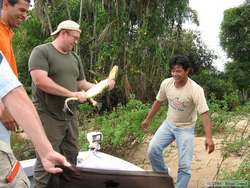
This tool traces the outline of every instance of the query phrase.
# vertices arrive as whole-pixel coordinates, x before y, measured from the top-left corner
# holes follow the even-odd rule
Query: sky
[[[219,43],[219,39],[220,25],[223,19],[223,14],[224,10],[238,6],[245,2],[245,0],[189,0],[189,4],[191,8],[196,10],[198,13],[199,20],[200,24],[197,28],[197,26],[188,26],[189,28],[198,30],[201,32],[201,36],[204,42],[207,46],[208,48],[212,50],[218,55],[218,59],[214,62],[214,65],[218,70],[223,71],[224,67],[224,65],[227,61],[228,60],[225,52],[221,48]]]

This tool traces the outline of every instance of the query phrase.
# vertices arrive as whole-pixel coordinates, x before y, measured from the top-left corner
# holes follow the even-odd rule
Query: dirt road
[[[188,188],[197,188],[206,187],[207,182],[214,181],[217,176],[218,169],[220,168],[220,174],[224,169],[232,171],[236,170],[239,166],[242,160],[242,158],[238,156],[232,156],[223,161],[221,166],[222,159],[221,150],[220,151],[221,145],[221,139],[213,138],[216,146],[216,150],[211,154],[207,154],[205,150],[204,142],[205,138],[203,137],[195,137],[195,146],[192,165],[192,175],[190,183]],[[129,153],[125,159],[141,167],[146,170],[151,170],[150,164],[146,156],[147,147],[151,137],[148,137],[143,144],[138,145]],[[177,171],[178,167],[178,159],[177,152],[175,144],[171,144],[165,151],[164,154],[166,163],[171,170],[170,175],[176,180]]]

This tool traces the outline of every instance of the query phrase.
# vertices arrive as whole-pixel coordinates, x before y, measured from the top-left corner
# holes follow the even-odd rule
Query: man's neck
[[[15,29],[11,27],[9,23],[7,18],[6,11],[2,10],[0,12],[0,21],[9,28],[11,29]]]
[[[174,84],[176,88],[180,88],[186,85],[186,84],[188,80],[188,78],[187,78],[181,82],[174,82]]]
[[[52,43],[52,44],[56,50],[63,54],[68,54],[69,53],[67,50],[67,52],[62,49],[57,40],[54,40]]]
[[[10,29],[12,30],[13,28],[10,27],[8,23],[3,17],[4,16],[0,16],[0,22]]]

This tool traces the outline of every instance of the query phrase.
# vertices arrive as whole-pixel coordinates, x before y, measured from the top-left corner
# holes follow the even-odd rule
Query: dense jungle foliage
[[[121,1],[75,0],[61,1],[57,0],[49,1],[37,0],[28,20],[16,32],[14,40],[15,51],[20,72],[19,76],[29,92],[31,80],[27,68],[27,64],[30,52],[35,46],[52,40],[49,34],[56,29],[58,23],[63,20],[68,19],[72,19],[80,23],[82,31],[81,38],[76,50],[83,62],[88,81],[100,80],[106,77],[111,67],[115,64],[119,66],[119,73],[116,90],[105,97],[106,105],[106,109],[110,109],[111,107],[120,103],[126,103],[131,92],[139,99],[143,101],[152,101],[157,93],[160,83],[164,78],[169,76],[168,62],[171,57],[176,54],[183,54],[188,55],[192,62],[193,71],[192,78],[204,87],[208,98],[213,96],[219,99],[228,98],[230,108],[234,108],[240,101],[230,101],[236,94],[242,99],[242,92],[245,96],[244,101],[248,98],[248,86],[242,87],[241,79],[232,67],[229,72],[218,72],[213,66],[213,60],[217,57],[212,50],[208,49],[201,39],[200,32],[183,29],[182,25],[187,22],[199,25],[197,13],[189,7],[187,0],[181,1],[168,0],[162,1]],[[243,81],[248,80],[249,75],[242,66],[241,73],[245,76]],[[241,19],[241,24],[245,24],[245,20]],[[220,36],[226,36],[223,31]],[[247,12],[247,8],[241,11]],[[250,7],[245,5],[242,7]],[[242,40],[247,44],[246,40]],[[234,46],[233,41],[231,45]]]
[[[19,70],[19,77],[29,93],[30,91],[31,79],[28,72],[28,61],[30,53],[35,46],[51,41],[50,33],[56,29],[58,23],[63,20],[70,19],[77,21],[81,26],[82,31],[80,40],[75,50],[80,55],[88,81],[100,80],[105,78],[113,65],[119,65],[119,73],[116,84],[116,89],[96,99],[103,105],[97,109],[85,104],[80,106],[80,119],[81,125],[80,130],[80,141],[82,148],[86,148],[85,130],[100,130],[104,135],[103,148],[111,153],[121,151],[124,146],[130,147],[134,144],[142,142],[145,135],[139,127],[140,123],[146,115],[163,79],[169,76],[168,61],[174,54],[185,54],[191,59],[193,71],[190,76],[204,88],[211,111],[215,134],[223,132],[227,136],[227,123],[242,116],[249,117],[250,105],[249,101],[250,69],[250,5],[245,3],[238,7],[225,11],[220,33],[221,45],[231,59],[227,64],[224,72],[217,71],[213,66],[213,62],[218,56],[204,44],[198,31],[192,31],[183,28],[183,23],[199,24],[197,12],[189,7],[188,0],[177,1],[173,0],[101,0],[36,0],[33,8],[27,21],[15,32],[14,43],[14,48]],[[249,137],[242,137],[229,140],[225,136],[224,158],[233,152],[243,151],[249,155],[235,174],[225,173],[224,178],[233,179],[246,179],[250,181],[249,173],[250,169]],[[35,155],[30,144],[22,144],[18,137],[14,137],[14,151],[20,159],[28,158]],[[163,107],[154,119],[151,132],[153,133],[165,117],[166,107]],[[202,128],[199,122],[196,131],[197,135],[202,135]]]

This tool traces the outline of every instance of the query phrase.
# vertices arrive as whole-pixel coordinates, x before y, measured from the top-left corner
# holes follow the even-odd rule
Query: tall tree
[[[247,96],[250,91],[249,87],[250,83],[250,75],[249,71],[250,67],[250,12],[250,5],[246,3],[241,6],[235,8],[229,9],[224,12],[224,18],[221,27],[220,39],[222,47],[227,53],[230,58],[232,58],[233,62],[227,65],[226,69],[226,73],[233,78],[233,80],[242,93],[242,98],[244,99],[248,98]]]
[[[78,51],[83,62],[87,78],[100,80],[104,78],[114,64],[119,65],[119,76],[116,83],[118,87],[115,91],[120,102],[126,101],[132,92],[136,97],[143,100],[149,100],[153,99],[157,92],[161,80],[168,75],[168,61],[172,55],[179,53],[189,55],[194,63],[196,73],[205,68],[210,69],[213,56],[202,43],[199,35],[182,30],[182,25],[186,19],[198,24],[197,13],[188,7],[188,0],[177,1],[171,0],[102,0],[36,0],[35,7],[36,15],[42,23],[43,35],[47,37],[43,42],[47,42],[51,40],[49,33],[56,28],[57,24],[63,20],[70,18],[80,23],[82,31],[81,37],[78,46]],[[48,28],[48,19],[50,24]]]
[[[223,21],[221,25],[221,29],[220,38],[221,44],[223,48],[227,53],[229,57],[233,59],[241,62],[244,61],[248,61],[250,58],[250,5],[246,4],[242,5],[242,6],[226,10],[224,13],[224,17]]]

